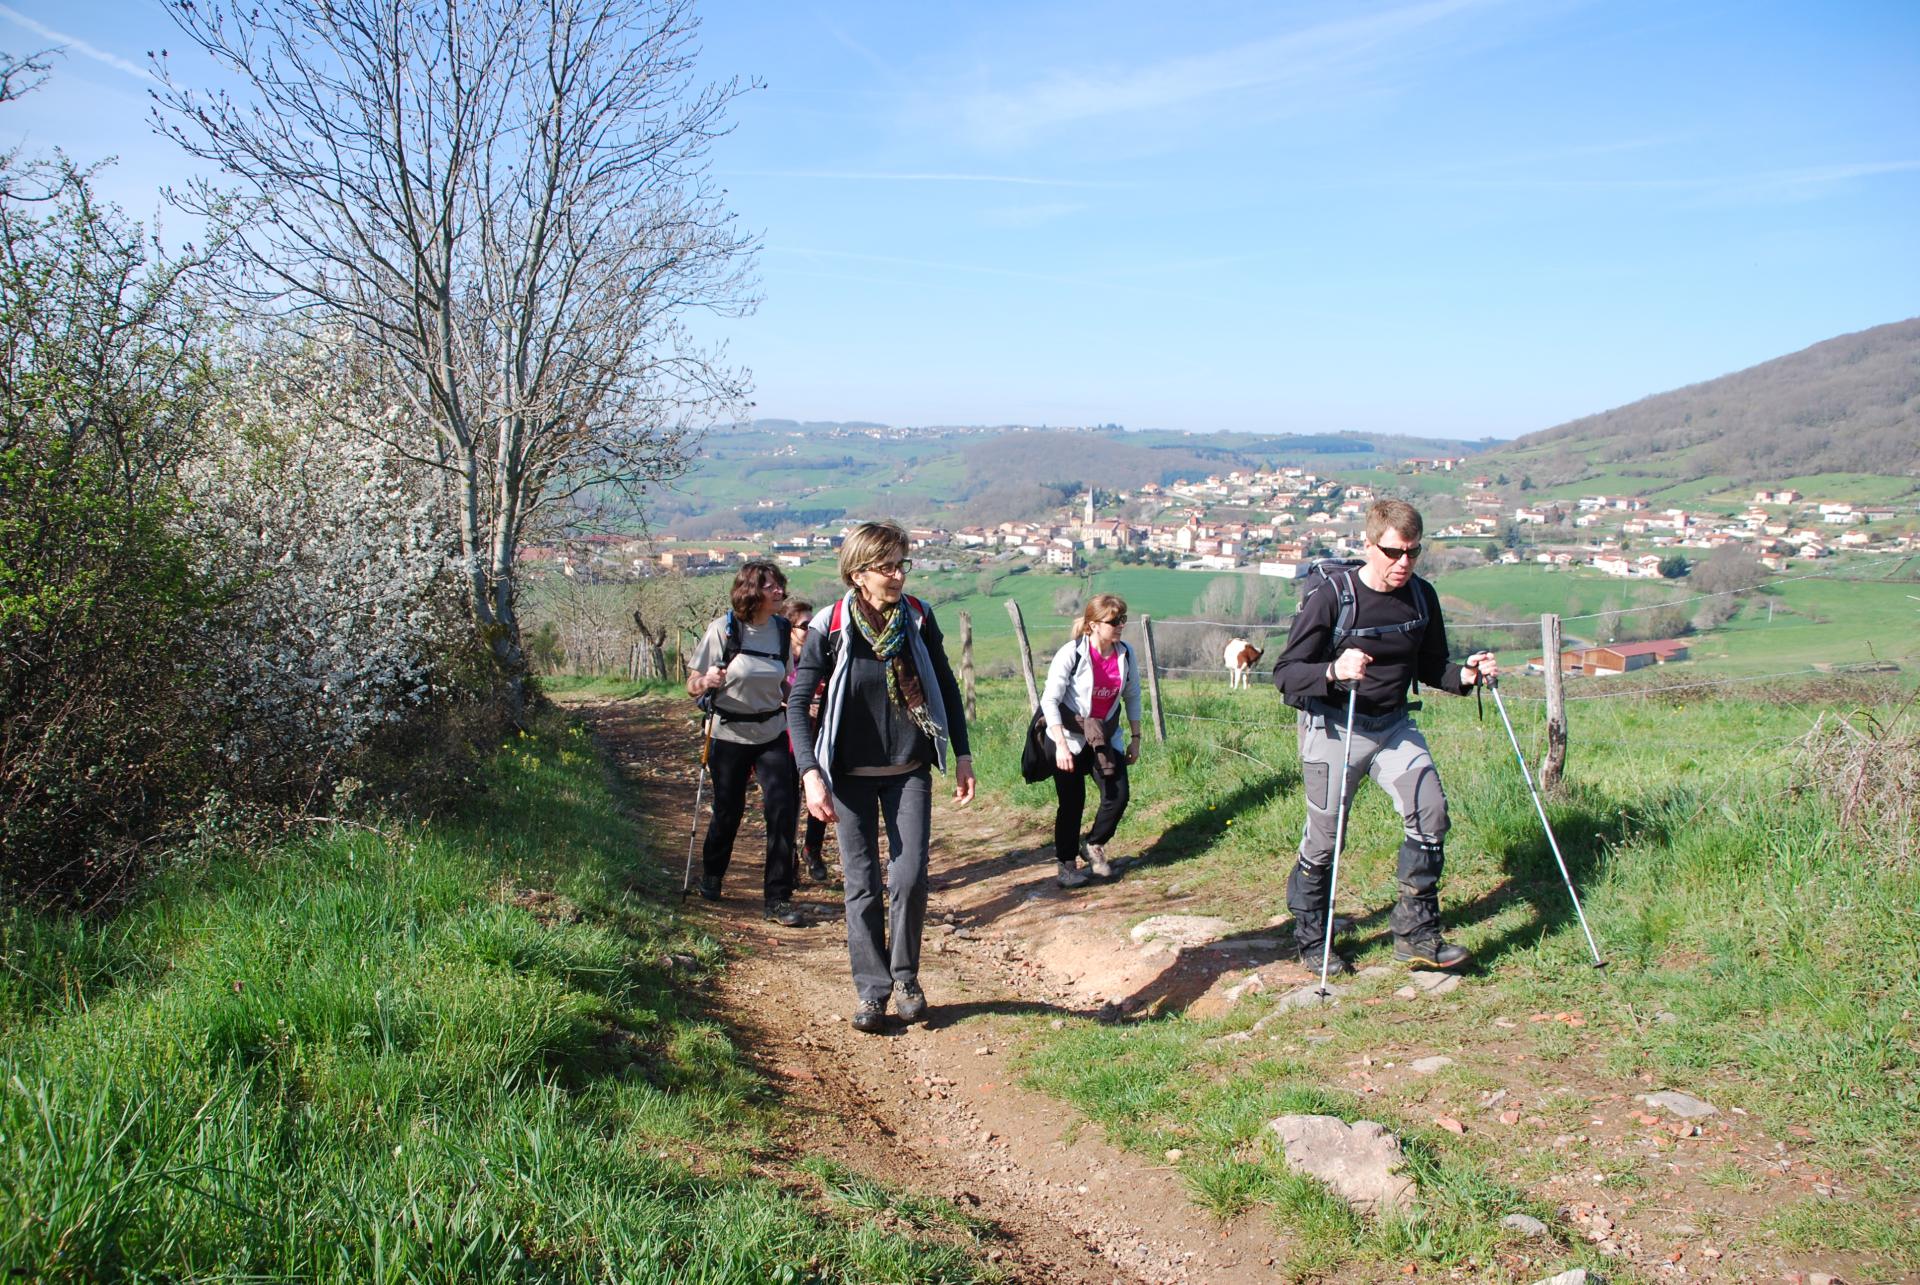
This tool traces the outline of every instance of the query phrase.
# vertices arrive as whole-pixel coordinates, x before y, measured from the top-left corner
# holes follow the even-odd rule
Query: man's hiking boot
[[[899,1018],[906,1023],[917,1022],[925,1016],[928,1009],[927,997],[917,981],[897,983],[894,989],[895,1001],[895,1010]]]
[[[722,881],[720,877],[703,874],[699,886],[699,895],[703,900],[716,901],[720,899]]]
[[[1447,969],[1461,966],[1471,958],[1470,953],[1462,948],[1443,941],[1437,936],[1409,941],[1396,939],[1393,954],[1395,962],[1421,967]]]
[[[768,901],[765,906],[765,917],[769,920],[786,927],[802,927],[806,922],[804,915],[789,901]]]
[[[1352,976],[1355,970],[1350,960],[1336,950],[1327,956],[1327,975],[1329,979]],[[1301,965],[1317,976],[1320,970],[1322,961],[1323,944],[1317,943],[1309,949],[1303,949],[1300,956]]]
[[[805,853],[806,868],[809,879],[817,885],[826,885],[830,880],[830,874],[819,849],[808,849]]]
[[[1077,867],[1077,863],[1070,861],[1058,861],[1056,879],[1058,886],[1064,889],[1078,888],[1088,884],[1088,875]]]
[[[887,1002],[884,998],[876,1000],[862,1000],[856,1008],[851,1020],[853,1028],[864,1033],[882,1033],[886,1028],[886,1018]]]
[[[1113,877],[1114,871],[1105,851],[1105,845],[1088,843],[1084,847],[1092,876],[1099,879],[1109,879]]]

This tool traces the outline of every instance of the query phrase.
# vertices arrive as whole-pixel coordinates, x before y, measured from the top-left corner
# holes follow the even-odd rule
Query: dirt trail
[[[1218,1012],[1251,988],[1283,993],[1316,980],[1267,928],[1184,947],[1132,942],[1123,927],[1142,916],[1181,912],[1190,899],[1163,879],[1127,878],[1062,894],[1051,878],[1050,840],[984,800],[962,810],[936,781],[930,907],[921,978],[933,1005],[930,1022],[877,1037],[856,1033],[838,884],[798,890],[808,926],[786,930],[761,918],[762,831],[750,805],[721,903],[687,902],[730,947],[734,958],[716,982],[720,1011],[787,1098],[791,1158],[824,1153],[889,1184],[947,1197],[994,1223],[1002,1235],[996,1257],[1022,1281],[1071,1282],[1271,1282],[1288,1242],[1258,1210],[1224,1225],[1192,1204],[1176,1170],[1108,1146],[1068,1106],[1024,1089],[1007,1064],[1017,1029],[1037,1014],[1115,1017],[1157,1011]],[[1436,1046],[1415,1002],[1405,1001],[1404,1036],[1341,1057],[1329,1082],[1415,1110],[1453,1110],[1475,1131],[1503,1138],[1507,1163],[1551,1151],[1557,1163],[1529,1191],[1560,1208],[1567,1236],[1652,1279],[1766,1280],[1889,1279],[1859,1254],[1783,1254],[1765,1222],[1774,1212],[1810,1196],[1842,1200],[1853,1194],[1801,1152],[1805,1128],[1777,1140],[1738,1108],[1694,1128],[1645,1113],[1636,1095],[1661,1087],[1650,1075],[1624,1081],[1608,1068],[1603,1047],[1541,1065],[1521,1027],[1576,1014],[1496,1016],[1471,1049],[1480,1081],[1501,1086],[1450,1104],[1430,1099],[1412,1059],[1463,1048]],[[695,730],[682,702],[648,700],[573,704],[642,790],[643,828],[656,858],[680,877],[689,833]],[[1660,1185],[1640,1195],[1595,1186],[1595,1165],[1631,1172],[1641,1159],[1659,1160]],[[1544,1243],[1503,1252],[1503,1266],[1518,1280],[1563,1253]],[[1405,978],[1383,969],[1384,979],[1362,976],[1360,1005],[1396,1004],[1385,993]],[[1386,1279],[1391,1266],[1377,1264],[1352,1278]],[[1308,1045],[1333,1037],[1306,1031]]]
[[[1034,958],[1033,931],[1043,920],[1097,907],[1106,897],[1067,902],[1051,884],[1051,862],[1022,848],[1033,836],[1008,830],[1006,818],[979,804],[960,810],[936,788],[930,908],[921,979],[932,1003],[931,1021],[878,1036],[855,1033],[847,1023],[853,1004],[838,886],[802,885],[794,899],[809,919],[802,929],[781,928],[762,919],[760,889],[764,835],[749,807],[720,903],[686,902],[736,955],[718,979],[718,1005],[751,1054],[782,1088],[795,1128],[783,1141],[794,1153],[830,1155],[891,1185],[943,1196],[995,1223],[1001,1235],[995,1255],[1020,1281],[1068,1283],[1270,1281],[1286,1247],[1257,1214],[1222,1225],[1191,1204],[1177,1173],[1108,1146],[1056,1102],[1021,1088],[1008,1066],[1010,1018],[1035,1012],[1084,1013],[1099,1009],[1108,978],[1098,967],[1062,975]],[[682,872],[691,804],[692,734],[679,703],[643,701],[572,704],[642,791],[652,858]]]

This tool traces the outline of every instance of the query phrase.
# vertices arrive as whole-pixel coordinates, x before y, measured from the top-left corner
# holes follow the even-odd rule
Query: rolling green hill
[[[1469,453],[1486,445],[1359,433],[1260,435],[1229,433],[1199,434],[1154,430],[1052,430],[1021,427],[898,430],[865,423],[804,423],[788,420],[758,420],[708,435],[691,470],[672,489],[650,495],[653,529],[689,539],[736,531],[814,529],[850,516],[891,515],[913,524],[959,526],[1035,517],[1068,502],[1090,485],[1115,491],[1285,463],[1354,476],[1414,456]]]
[[[1914,489],[1920,476],[1920,317],[1838,337],[1736,373],[1661,394],[1526,436],[1486,454],[1482,468],[1530,478],[1549,495],[1559,489],[1626,490],[1691,503],[1759,485],[1795,486],[1810,494],[1833,492],[1864,500],[1881,500]],[[1873,494],[1866,494],[1857,483],[1859,474],[1872,474]]]

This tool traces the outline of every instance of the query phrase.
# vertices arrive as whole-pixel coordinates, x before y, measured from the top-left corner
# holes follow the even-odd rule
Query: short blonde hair
[[[1365,527],[1365,538],[1377,546],[1380,538],[1390,530],[1396,531],[1408,541],[1418,543],[1423,533],[1423,521],[1421,515],[1411,504],[1396,499],[1383,499],[1372,502],[1366,514]]]
[[[855,574],[877,563],[891,559],[905,560],[910,548],[910,538],[905,528],[895,521],[888,519],[860,523],[845,539],[841,547],[838,566],[840,577],[845,584],[853,586]]]
[[[1129,613],[1125,600],[1118,595],[1110,593],[1100,593],[1089,598],[1084,606],[1080,617],[1074,623],[1072,633],[1076,639],[1090,632],[1093,624],[1123,618]]]

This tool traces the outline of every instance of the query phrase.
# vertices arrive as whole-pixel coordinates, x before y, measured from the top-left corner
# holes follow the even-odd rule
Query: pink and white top
[[[1090,715],[1094,720],[1106,722],[1122,692],[1120,654],[1118,648],[1104,656],[1094,647],[1089,647],[1093,678],[1093,688]]]

